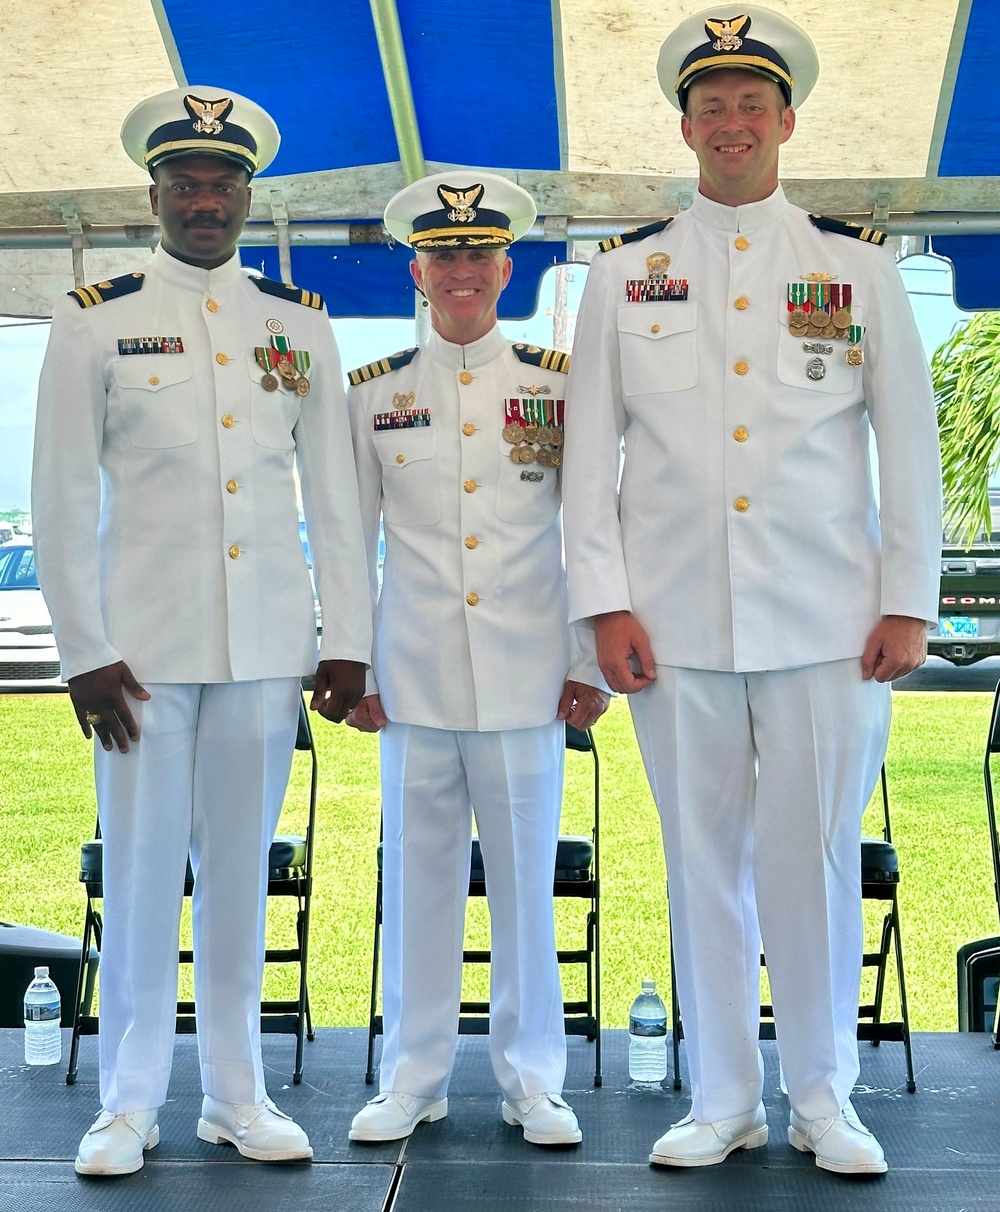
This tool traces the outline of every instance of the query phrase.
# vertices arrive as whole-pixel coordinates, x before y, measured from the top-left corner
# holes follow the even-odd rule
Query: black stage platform
[[[592,1088],[593,1046],[572,1038],[566,1092],[580,1119],[585,1143],[573,1150],[547,1150],[525,1144],[518,1130],[504,1125],[483,1037],[461,1037],[447,1119],[420,1127],[406,1143],[363,1146],[346,1140],[351,1116],[375,1090],[363,1084],[365,1033],[357,1029],[324,1029],[307,1048],[303,1084],[290,1085],[294,1043],[285,1037],[264,1037],[269,1093],[309,1131],[316,1157],[312,1166],[264,1165],[243,1160],[232,1148],[207,1145],[194,1135],[200,1102],[195,1039],[178,1036],[169,1101],[160,1113],[161,1141],[138,1174],[118,1179],[80,1180],[71,1166],[78,1141],[98,1110],[95,1039],[84,1039],[78,1083],[67,1088],[62,1067],[30,1068],[22,1064],[23,1032],[0,1030],[0,1208],[5,1212],[147,1212],[279,1212],[321,1209],[325,1212],[555,1212],[570,1208],[596,1212],[723,1212],[871,1212],[997,1212],[1000,1207],[1000,1058],[986,1035],[923,1034],[913,1037],[918,1093],[906,1094],[901,1046],[862,1044],[862,1076],[853,1101],[883,1143],[891,1169],[884,1179],[843,1179],[823,1172],[786,1143],[787,1103],[779,1091],[775,1045],[763,1044],[767,1068],[765,1097],[772,1140],[762,1149],[734,1154],[720,1167],[682,1170],[649,1167],[646,1156],[655,1138],[687,1111],[688,1091],[630,1089],[626,1066],[627,1033],[606,1032],[603,1088]]]

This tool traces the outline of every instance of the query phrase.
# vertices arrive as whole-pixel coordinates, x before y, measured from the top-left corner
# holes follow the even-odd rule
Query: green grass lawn
[[[920,1031],[956,1029],[955,949],[965,941],[998,933],[982,785],[982,754],[991,701],[987,694],[897,694],[888,763],[894,832],[902,873],[900,900],[912,1027]],[[92,836],[95,814],[90,749],[79,733],[66,695],[0,695],[0,728],[5,756],[0,793],[0,825],[4,838],[0,918],[77,936],[82,926],[85,893],[78,880],[80,842]],[[318,1025],[358,1025],[366,1022],[379,813],[377,739],[314,718],[319,752],[320,784],[310,969],[313,1012]],[[640,979],[649,974],[669,988],[664,869],[658,821],[641,767],[626,704],[618,699],[596,730],[602,771],[602,927],[604,1021],[607,1026],[623,1027]],[[563,832],[589,832],[591,816],[590,757],[569,753]],[[290,831],[304,822],[308,755],[298,755],[281,830]],[[564,901],[557,905],[560,944],[577,947],[582,939],[580,903]],[[489,931],[483,903],[472,903],[469,915],[469,936],[484,946]],[[271,927],[276,936],[291,929],[290,906],[274,900]],[[291,988],[291,972],[268,973],[268,992]],[[484,989],[485,972],[470,972],[467,989],[476,996]],[[868,833],[880,830],[880,810],[869,807]]]

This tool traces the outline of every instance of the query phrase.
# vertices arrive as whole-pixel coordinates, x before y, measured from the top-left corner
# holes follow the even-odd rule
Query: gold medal
[[[544,447],[537,452],[537,461],[540,466],[545,467],[552,467],[553,453],[549,448]]]
[[[525,445],[516,449],[519,449],[519,462],[524,463],[533,463],[536,459],[536,452],[533,446],[529,445]]]
[[[552,428],[549,443],[552,447],[561,447],[564,442],[564,437],[562,429]]]
[[[820,335],[827,339],[836,339],[839,335],[838,330],[835,325],[829,323],[821,330]]]
[[[524,429],[520,424],[514,423],[510,423],[503,428],[502,432],[502,436],[505,441],[512,444],[518,443],[523,439]]]
[[[295,382],[295,391],[298,396],[303,397],[309,394],[311,387],[309,380],[304,376],[300,376]]]
[[[557,468],[561,466],[563,462],[563,455],[557,450],[552,452],[551,459],[551,467]]]
[[[809,322],[810,326],[816,329],[821,329],[830,323],[830,315],[825,309],[816,309],[809,314]]]
[[[846,360],[847,364],[853,367],[861,366],[864,361],[864,354],[862,349],[856,346],[852,346],[846,352]]]
[[[538,427],[536,440],[539,444],[544,445],[550,444],[552,436],[552,431],[550,427],[546,425]]]
[[[839,330],[844,330],[849,329],[852,323],[852,319],[850,311],[845,308],[840,308],[832,315],[832,324]]]
[[[261,385],[265,391],[272,392],[278,389],[278,380],[272,373],[264,373],[260,381]]]
[[[524,430],[524,435],[525,440],[532,443],[538,441],[539,426],[530,423]]]
[[[298,373],[293,365],[289,362],[282,362],[277,363],[277,369],[280,376],[285,380],[293,380],[297,377]]]
[[[510,452],[510,458],[513,463],[521,463],[521,447],[515,445]]]
[[[799,327],[807,324],[809,320],[809,315],[802,308],[796,308],[789,313],[788,320],[789,326]]]
[[[796,326],[789,325],[789,331],[794,338],[805,338],[810,332],[808,325]]]

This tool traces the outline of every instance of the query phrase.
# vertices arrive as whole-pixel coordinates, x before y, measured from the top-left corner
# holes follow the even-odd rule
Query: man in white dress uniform
[[[892,680],[924,660],[926,621],[936,617],[940,540],[940,479],[933,398],[924,357],[900,277],[879,232],[810,215],[788,203],[778,183],[778,154],[819,71],[814,46],[801,28],[767,9],[724,4],[684,21],[661,47],[660,87],[683,114],[680,129],[700,162],[700,185],[692,207],[677,217],[607,241],[592,265],[577,325],[568,407],[564,494],[571,618],[594,622],[601,667],[612,689],[628,694],[644,763],[660,812],[668,864],[674,949],[692,1085],[692,1113],[655,1142],[652,1163],[707,1166],[767,1140],[758,1044],[760,942],[763,937],[791,1115],[788,1140],[834,1173],[882,1173],[884,1153],[848,1101],[858,1073],[856,1021],[862,952],[859,849],[861,817],[886,750]],[[877,440],[880,508],[874,500],[869,457],[870,432]]]
[[[394,1140],[447,1113],[447,1089],[455,1055],[473,811],[481,840],[492,926],[490,1047],[507,1124],[521,1124],[525,1139],[534,1144],[574,1144],[582,1138],[575,1115],[561,1096],[566,1060],[563,1010],[554,937],[552,891],[562,789],[565,722],[586,730],[608,706],[591,635],[569,627],[559,523],[566,354],[510,342],[497,326],[497,301],[512,272],[506,248],[532,225],[536,208],[525,190],[498,176],[457,170],[422,179],[398,193],[386,207],[389,233],[416,250],[410,273],[429,303],[432,329],[424,345],[351,372],[349,402],[373,595],[380,512],[385,534],[384,578],[377,601],[372,671],[365,697],[347,721],[362,729],[380,730],[384,860],[383,1046],[379,1095],[356,1115],[349,1136],[358,1141]]]
[[[40,383],[32,503],[40,574],[73,704],[85,737],[96,734],[95,772],[104,851],[105,926],[101,964],[100,1115],[81,1143],[75,1169],[94,1176],[133,1172],[158,1140],[157,1109],[165,1100],[173,1047],[179,917],[188,852],[194,873],[195,994],[204,1102],[197,1135],[263,1161],[311,1158],[307,1134],[267,1099],[259,1037],[267,862],[293,754],[303,675],[317,673],[313,707],[340,720],[362,695],[370,645],[367,584],[356,481],[340,364],[325,308],[317,294],[244,274],[235,247],[250,207],[250,180],[277,152],[278,132],[271,118],[251,101],[215,87],[197,86],[157,95],[133,109],[122,129],[125,150],[152,173],[151,201],[162,239],[146,271],[73,291],[57,306]],[[318,668],[313,593],[300,539],[293,467],[297,459],[325,624]]]

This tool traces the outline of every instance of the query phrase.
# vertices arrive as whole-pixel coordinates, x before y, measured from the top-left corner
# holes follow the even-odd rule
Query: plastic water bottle
[[[25,1063],[36,1065],[47,1065],[60,1063],[61,1055],[61,1036],[60,1027],[61,1011],[59,990],[49,976],[48,966],[34,968],[34,978],[27,989],[24,998],[25,1043],[24,1049]]]
[[[642,990],[633,1003],[630,1012],[628,1065],[630,1078],[636,1082],[657,1083],[665,1079],[667,1070],[666,1039],[667,1030],[665,1005],[657,993],[654,979],[643,979]]]

